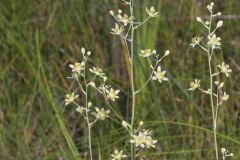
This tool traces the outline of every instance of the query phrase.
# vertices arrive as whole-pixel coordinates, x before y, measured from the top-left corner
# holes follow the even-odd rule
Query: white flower
[[[71,64],[68,66],[72,69],[72,73],[75,73],[80,74],[83,69],[84,71],[85,63],[86,62],[78,63],[76,62],[75,64]]]
[[[153,6],[149,8],[151,9],[146,8],[146,10],[147,12],[150,17],[157,17],[159,14],[159,12],[156,12],[154,7]]]
[[[100,109],[96,107],[95,108],[96,113],[95,111],[93,114],[97,119],[104,120],[108,117],[110,117],[108,115],[110,112],[110,110],[106,110],[103,108]]]
[[[151,138],[152,133],[150,131],[146,130],[142,131],[143,132],[139,131],[137,135],[132,135],[132,140],[131,138],[130,143],[134,143],[136,147],[147,148],[151,148],[151,147],[155,148],[155,144],[157,143],[157,140],[152,139],[152,136]]]
[[[208,40],[209,40],[207,44],[214,49],[216,48],[220,48],[221,43],[220,42],[221,38],[217,37],[216,34],[211,35],[213,36],[209,35],[208,36]]]
[[[202,38],[203,37],[199,37],[197,36],[192,38],[192,43],[190,44],[193,48],[201,42]]]
[[[132,23],[133,18],[128,16],[127,14],[124,14],[122,17],[121,13],[123,12],[119,12],[119,14],[117,16],[118,20],[124,24],[125,27],[128,23]]]
[[[86,109],[84,107],[80,106],[79,105],[76,109],[77,112],[82,113],[84,113],[82,112]]]
[[[229,95],[228,94],[227,95],[225,91],[222,97],[221,95],[222,102],[223,101],[227,101],[229,99]]]
[[[142,50],[141,49],[141,53],[140,56],[144,57],[148,57],[152,55],[156,54],[156,50],[146,49]]]
[[[114,100],[119,98],[118,93],[121,91],[119,90],[114,90],[111,88],[110,90],[106,90],[106,94],[107,94],[106,98],[109,99],[111,99],[112,101],[116,101]]]
[[[229,77],[229,73],[233,72],[232,71],[229,67],[229,65],[228,65],[223,62],[222,63],[221,65],[217,65],[220,69],[222,73],[223,73],[227,76],[225,77]]]
[[[103,69],[96,67],[92,67],[94,68],[91,68],[88,70],[98,76],[102,77],[106,76],[105,75],[102,70]]]
[[[114,35],[121,35],[124,30],[124,27],[122,26],[118,27],[120,26],[116,23],[115,24],[115,28],[113,28],[111,29],[111,33]]]
[[[75,98],[76,100],[79,96],[77,94],[76,96],[74,92],[70,94],[66,94],[65,101],[65,105],[67,105],[75,101]]]
[[[190,83],[190,88],[188,90],[194,91],[198,88],[200,87],[200,80],[196,79],[195,80],[195,81]]]
[[[168,78],[165,77],[166,71],[161,71],[161,67],[159,65],[157,68],[157,71],[154,71],[154,77],[153,75],[152,80],[157,80],[161,83],[163,81],[168,81]]]
[[[111,154],[111,158],[112,156],[111,160],[122,160],[122,159],[127,157],[127,156],[123,154],[123,150],[117,151],[119,150],[115,149],[113,154]]]

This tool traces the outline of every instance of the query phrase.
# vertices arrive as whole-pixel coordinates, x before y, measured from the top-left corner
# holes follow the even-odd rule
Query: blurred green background
[[[69,74],[68,64],[80,60],[80,48],[84,46],[93,52],[90,64],[102,67],[110,78],[113,85],[122,90],[121,97],[115,105],[116,110],[129,120],[130,106],[128,75],[127,69],[126,52],[119,38],[110,34],[110,28],[114,25],[112,17],[108,13],[110,9],[115,10],[120,9],[127,10],[120,0],[0,0],[0,122],[0,159],[7,160],[62,160],[87,159],[86,126],[82,117],[77,113],[73,107],[64,107],[64,95],[75,88],[74,84],[66,78]],[[147,16],[145,11],[145,7],[155,6],[160,13],[159,17],[151,20],[143,27],[137,31],[135,46],[135,53],[144,48],[155,48],[163,53],[167,49],[171,50],[171,55],[165,59],[162,64],[168,73],[169,81],[163,84],[151,83],[142,93],[137,96],[136,121],[142,120],[146,123],[145,127],[153,129],[159,142],[156,150],[149,150],[148,157],[152,160],[214,160],[214,154],[211,113],[208,96],[197,92],[193,94],[187,90],[190,82],[195,78],[201,79],[203,87],[207,88],[208,84],[207,58],[202,54],[200,49],[193,49],[189,46],[192,37],[203,33],[200,25],[195,20],[196,16],[208,16],[206,5],[211,1],[203,0],[136,0],[135,16],[139,21]],[[222,39],[222,50],[217,53],[214,61],[217,65],[223,60],[231,66],[233,73],[229,79],[223,79],[226,83],[225,88],[230,95],[231,99],[220,108],[218,124],[218,135],[219,147],[225,147],[235,154],[234,159],[240,159],[240,90],[240,53],[240,0],[215,0],[215,10],[223,13],[224,26],[217,32]],[[114,148],[127,149],[129,140],[125,131],[120,124],[115,122],[114,116],[111,120],[100,122],[93,129],[93,137],[94,159],[107,160]],[[150,73],[146,62],[136,56],[135,66],[138,86],[144,82]],[[100,96],[92,94],[94,104],[105,105]]]

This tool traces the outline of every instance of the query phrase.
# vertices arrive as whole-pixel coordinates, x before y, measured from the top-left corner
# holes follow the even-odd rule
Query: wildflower
[[[102,70],[103,69],[96,67],[98,68],[94,67],[92,68],[91,68],[88,70],[96,75],[101,77],[105,76],[105,75]]]
[[[136,147],[140,147],[145,148],[145,147],[147,148],[151,148],[151,147],[155,148],[155,144],[157,143],[157,140],[152,139],[151,134],[152,136],[152,132],[147,130],[141,131],[143,132],[139,131],[139,133],[136,135],[132,135],[132,140],[130,140],[130,143],[134,143]]]
[[[161,67],[159,65],[157,68],[157,71],[154,71],[154,77],[153,75],[152,80],[157,80],[161,83],[163,81],[168,81],[168,78],[165,77],[166,71],[161,71]]]
[[[110,110],[106,110],[103,108],[100,109],[96,107],[95,108],[96,113],[95,111],[93,114],[97,119],[104,120],[108,117],[110,117],[108,115],[110,112]]]
[[[100,91],[104,93],[110,88],[112,87],[109,85],[101,84],[101,86],[99,88]]]
[[[227,101],[229,99],[229,95],[228,94],[227,95],[225,91],[222,97],[221,95],[221,99],[224,101]]]
[[[68,66],[72,69],[72,73],[80,74],[83,69],[84,71],[85,63],[86,62],[84,62],[80,63],[71,64]]]
[[[150,17],[157,17],[159,14],[159,12],[156,12],[154,7],[153,6],[149,8],[151,9],[146,8],[146,10],[147,12]]]
[[[214,49],[216,48],[220,48],[218,47],[222,44],[219,42],[221,39],[221,38],[216,36],[216,34],[212,34],[214,35],[208,35],[208,40],[209,40],[207,44]]]
[[[190,44],[193,48],[197,45],[199,44],[202,39],[202,37],[199,37],[197,36],[192,38],[192,43]]]
[[[123,154],[123,150],[117,151],[119,150],[115,149],[113,154],[111,154],[111,158],[112,156],[111,160],[122,160],[122,159],[127,157],[127,156]]]
[[[119,27],[119,26],[116,22],[115,24],[115,28],[113,28],[111,29],[111,33],[114,35],[121,35],[124,30],[123,26]]]
[[[140,56],[144,57],[148,57],[152,55],[156,54],[156,50],[146,49],[142,50],[141,49],[141,53]]]
[[[200,87],[200,80],[196,79],[195,80],[195,81],[190,83],[190,88],[188,90],[194,91],[198,88]]]
[[[223,62],[222,63],[221,65],[217,65],[220,69],[222,73],[223,73],[227,76],[225,77],[229,77],[229,73],[233,72],[232,71],[229,67],[229,65],[228,65]]]
[[[82,113],[84,113],[82,112],[86,109],[84,107],[80,106],[79,105],[76,109],[77,112]]]
[[[117,16],[118,20],[124,24],[125,27],[128,23],[132,23],[133,18],[128,16],[127,14],[124,14],[122,17],[121,13],[123,12],[119,12],[119,14]]]
[[[116,101],[114,100],[119,98],[118,93],[121,91],[119,90],[114,90],[111,88],[110,90],[106,90],[107,98],[108,99],[112,99],[110,100],[114,101]]]
[[[65,101],[65,105],[67,105],[75,101],[75,98],[76,100],[79,96],[77,94],[76,96],[74,92],[70,94],[66,94]]]

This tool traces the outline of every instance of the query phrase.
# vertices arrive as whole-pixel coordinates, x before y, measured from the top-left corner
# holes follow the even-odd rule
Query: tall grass
[[[129,93],[126,83],[128,79],[126,60],[118,55],[125,54],[124,49],[117,39],[111,36],[107,28],[111,27],[111,18],[108,14],[108,9],[124,7],[119,1],[88,1],[64,0],[60,1],[2,0],[0,4],[0,47],[1,51],[0,68],[0,159],[68,159],[85,158],[86,144],[87,140],[82,120],[73,110],[63,106],[63,96],[66,90],[74,86],[65,81],[67,64],[79,58],[80,48],[83,44],[87,48],[92,48],[96,54],[91,63],[98,64],[113,78],[112,83],[116,84],[123,91],[120,102],[115,107],[122,115],[130,117],[130,101],[126,98]],[[135,117],[149,121],[148,125],[156,130],[159,143],[159,150],[150,152],[151,159],[214,159],[214,151],[211,141],[213,134],[210,123],[211,110],[208,106],[208,96],[202,95],[194,96],[186,90],[193,77],[202,77],[203,83],[208,81],[207,63],[198,50],[193,50],[188,46],[194,33],[200,32],[200,27],[192,24],[194,20],[210,1],[171,0],[167,1],[157,0],[153,1],[143,0],[134,11],[138,17],[143,17],[142,8],[154,4],[161,15],[156,21],[152,21],[136,33],[137,40],[135,45],[162,50],[169,47],[174,55],[164,64],[169,72],[170,82],[160,87],[153,84],[149,85],[139,96],[136,103],[137,107]],[[240,46],[238,42],[240,32],[239,9],[240,3],[236,0],[220,1],[214,2],[223,14],[224,26],[220,32],[225,43],[222,50],[225,54],[220,54],[219,61],[224,60],[232,66],[234,76],[230,79],[228,90],[232,92],[230,101],[221,108],[218,121],[219,127],[217,135],[220,145],[223,144],[235,154],[235,160],[240,158],[239,108],[240,104],[239,81],[240,62],[239,54]],[[99,124],[93,133],[93,145],[94,153],[98,152],[97,158],[107,159],[111,153],[111,148],[119,146],[123,148],[129,142],[120,124],[115,123],[108,125]],[[147,75],[148,71],[145,63],[139,59],[137,63],[138,84],[142,84]],[[197,63],[202,66],[195,67]]]

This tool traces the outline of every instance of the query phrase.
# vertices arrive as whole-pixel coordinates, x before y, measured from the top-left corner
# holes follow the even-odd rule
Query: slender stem
[[[84,77],[83,75],[85,86],[85,108],[86,108],[85,110],[86,118],[88,129],[88,146],[89,150],[90,160],[93,160],[92,154],[92,150],[91,135],[91,125],[89,119],[88,110],[89,112],[88,99],[88,84],[86,78],[86,66],[84,66]]]
[[[131,76],[131,86],[132,102],[132,107],[131,124],[131,133],[133,133],[134,124],[135,108],[135,95],[134,78],[134,50],[133,46],[134,38],[134,25],[133,23],[129,24],[131,25],[131,33],[130,50],[130,54],[131,58],[130,56]],[[134,160],[135,158],[134,144],[132,142],[131,144],[131,160]],[[133,12],[134,0],[131,0],[130,3],[130,12],[132,18],[133,16]]]
[[[91,125],[89,121],[88,110],[89,106],[88,108],[88,86],[86,86],[86,93],[85,97],[86,101],[85,104],[86,102],[85,106],[86,108],[85,112],[86,110],[86,118],[88,129],[88,146],[89,148],[90,160],[94,159],[92,157],[92,151],[91,136]]]
[[[145,20],[138,25],[133,28],[136,29],[141,26],[148,21],[151,17],[149,15]]]
[[[217,136],[216,132],[217,126],[216,120],[217,122],[217,120],[215,116],[215,112],[213,100],[213,93],[212,93],[210,95],[211,104],[212,112],[213,124],[214,140],[214,146],[215,148],[216,160],[220,159],[218,157],[218,153]],[[210,46],[208,49],[208,63],[209,67],[210,81],[210,86],[211,92],[214,92],[213,91],[213,76],[212,71],[211,62],[213,51],[213,50]],[[208,27],[209,35],[209,36],[211,35],[211,31],[212,19],[212,11],[211,13],[210,18],[209,29]],[[218,105],[217,103],[216,105]]]

